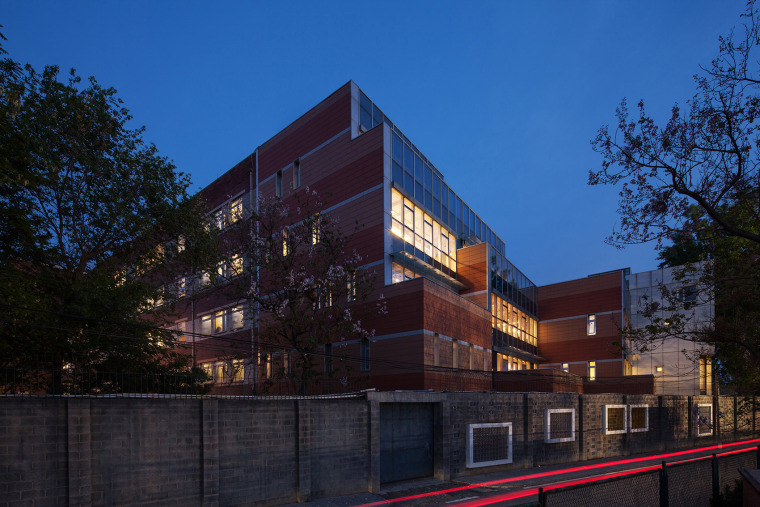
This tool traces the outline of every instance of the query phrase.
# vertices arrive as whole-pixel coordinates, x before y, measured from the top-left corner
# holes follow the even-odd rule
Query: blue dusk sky
[[[666,120],[675,101],[683,105],[695,92],[693,76],[717,54],[718,38],[738,23],[745,0],[621,1],[328,1],[214,2],[172,1],[4,1],[0,20],[9,56],[40,69],[48,63],[75,69],[83,76],[95,76],[101,84],[115,87],[134,117],[135,126],[146,125],[145,139],[192,177],[195,189],[205,186],[347,81],[353,80],[442,172],[447,183],[506,241],[506,256],[538,286],[623,267],[639,272],[656,268],[654,244],[618,249],[603,242],[617,224],[617,188],[587,186],[588,172],[601,167],[601,157],[591,149],[590,141],[602,125],[615,123],[614,110],[624,96],[633,104],[643,98],[654,117]]]

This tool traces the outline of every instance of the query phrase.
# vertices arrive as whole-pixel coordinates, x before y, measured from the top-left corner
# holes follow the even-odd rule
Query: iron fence
[[[760,447],[706,456],[678,462],[667,463],[630,472],[619,472],[613,477],[585,480],[573,485],[539,488],[539,506],[544,507],[604,506],[635,507],[657,506],[662,507],[691,507],[720,505],[720,498],[738,487],[740,476],[738,468],[758,468]]]

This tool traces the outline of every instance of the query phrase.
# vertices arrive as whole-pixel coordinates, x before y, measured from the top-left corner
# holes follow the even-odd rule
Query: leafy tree
[[[144,389],[179,388],[193,391],[204,377],[197,371],[186,371],[187,359],[173,348],[174,335],[160,328],[171,311],[172,293],[166,285],[185,257],[196,257],[211,244],[202,222],[203,202],[188,196],[189,179],[158,153],[156,147],[143,141],[144,128],[129,129],[132,118],[113,88],[104,88],[92,77],[85,85],[72,69],[67,80],[60,80],[58,67],[48,65],[41,74],[6,57],[0,63],[0,215],[0,299],[3,309],[3,330],[0,336],[0,366],[7,374],[0,379],[2,389],[89,392],[132,390],[142,385]],[[164,246],[181,236],[185,239],[184,248]],[[150,301],[167,303],[150,313]],[[133,376],[112,374],[116,372],[133,372]]]
[[[327,379],[336,380],[347,386],[353,363],[344,352],[346,341],[367,339],[375,333],[362,325],[362,316],[378,307],[383,312],[383,302],[370,303],[369,298],[374,285],[374,275],[361,267],[362,261],[360,255],[348,251],[348,238],[337,221],[319,212],[323,207],[316,193],[307,189],[296,193],[290,205],[278,198],[259,197],[256,209],[248,212],[225,237],[224,249],[232,255],[239,255],[238,269],[228,270],[231,294],[245,294],[250,304],[253,325],[256,330],[256,349],[262,356],[262,370],[258,375],[265,383],[264,387],[278,380],[286,382],[294,392],[305,394]],[[331,368],[323,368],[323,358],[331,362]]]
[[[643,101],[638,102],[635,114],[629,113],[627,102],[623,100],[617,110],[617,126],[612,134],[607,126],[601,128],[591,145],[603,158],[602,169],[590,172],[589,184],[621,185],[619,205],[620,225],[606,241],[617,246],[654,241],[661,247],[669,240],[674,244],[661,251],[659,258],[670,265],[709,259],[702,267],[700,283],[705,289],[700,297],[712,299],[716,304],[715,324],[705,329],[688,328],[692,339],[714,345],[723,377],[738,389],[757,390],[760,367],[760,273],[757,266],[760,249],[760,175],[758,153],[760,138],[758,134],[760,70],[755,52],[760,44],[758,14],[753,0],[748,3],[740,28],[719,39],[719,55],[695,77],[697,92],[683,109],[676,103],[668,120],[662,127],[646,112]],[[687,331],[689,304],[679,301],[676,294],[664,294],[663,307],[651,311],[652,323],[645,338],[650,340]],[[659,310],[673,311],[669,318],[657,317]],[[681,273],[684,278],[695,274],[691,267]]]

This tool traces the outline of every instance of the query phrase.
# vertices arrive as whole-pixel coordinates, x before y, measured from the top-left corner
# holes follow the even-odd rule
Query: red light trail
[[[356,507],[373,507],[472,489],[558,475],[607,467],[676,457],[699,452],[703,452],[756,443],[760,443],[760,438],[749,440],[690,449],[681,451],[599,463],[544,472],[490,481],[452,488],[363,504]],[[457,507],[475,507],[534,495],[538,494],[538,487],[531,488],[475,500],[456,503]],[[661,464],[637,469],[611,473],[580,479],[565,481],[544,487],[545,491],[553,489],[602,480],[661,468]],[[751,451],[753,448],[730,451],[716,455],[721,456]],[[673,462],[672,464],[712,458],[705,456]]]

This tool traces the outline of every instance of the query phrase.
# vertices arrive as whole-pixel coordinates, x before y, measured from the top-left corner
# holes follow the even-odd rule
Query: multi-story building
[[[630,275],[631,325],[633,329],[643,329],[653,321],[644,314],[647,305],[657,304],[661,309],[655,312],[653,316],[665,322],[672,313],[661,308],[675,306],[674,311],[680,313],[686,321],[683,331],[687,336],[670,336],[648,344],[647,350],[640,350],[632,343],[629,357],[633,375],[649,374],[655,377],[655,394],[686,395],[713,394],[714,378],[712,374],[714,347],[703,343],[695,333],[711,323],[714,317],[714,303],[705,288],[701,286],[696,274],[684,272],[682,267],[669,267]],[[682,303],[689,307],[684,310]]]
[[[712,349],[688,338],[674,336],[647,342],[647,350],[624,338],[623,329],[643,329],[652,322],[643,313],[648,303],[663,305],[663,291],[695,304],[698,291],[694,290],[695,281],[688,279],[677,280],[673,273],[679,268],[669,268],[633,274],[626,268],[569,281],[538,287],[538,297],[541,319],[539,324],[540,352],[545,359],[541,366],[558,369],[583,377],[584,392],[617,392],[671,394],[710,394],[712,390]],[[709,297],[684,313],[689,321],[686,330],[695,330],[711,321],[713,310]],[[661,308],[654,314],[665,322],[668,316]]]
[[[296,204],[295,194],[307,188],[319,194],[323,205],[318,211],[340,224],[361,224],[357,230],[345,228],[349,247],[362,257],[362,268],[376,275],[374,297],[383,299],[387,314],[369,314],[363,326],[375,329],[372,337],[342,341],[339,348],[352,365],[352,386],[413,389],[463,389],[516,388],[532,390],[563,390],[556,383],[590,392],[655,392],[655,378],[658,392],[672,392],[670,377],[685,378],[686,365],[677,342],[649,354],[634,354],[620,343],[623,327],[643,325],[637,315],[631,316],[631,300],[652,293],[661,279],[670,284],[670,272],[630,274],[628,268],[538,288],[505,257],[505,243],[445,181],[443,174],[353,82],[349,82],[259,147],[202,191],[220,236],[262,198],[277,196],[286,204]],[[184,334],[182,341],[195,362],[212,374],[217,391],[249,393],[254,380],[276,381],[277,368],[288,368],[287,350],[263,349],[258,342],[244,294],[231,285],[215,284],[211,273],[190,273],[176,283],[181,296],[175,328]],[[704,392],[709,365],[706,360],[701,380],[679,382],[676,392]],[[216,268],[219,273],[239,272],[246,259],[234,257]],[[332,370],[332,344],[322,347],[325,371]],[[543,372],[523,372],[541,367]]]
[[[442,173],[353,82],[349,82],[262,145],[202,191],[220,233],[260,196],[279,196],[285,203],[292,202],[294,193],[306,188],[317,192],[323,203],[321,212],[343,224],[362,224],[358,230],[349,232],[349,246],[362,256],[363,268],[377,273],[376,293],[384,298],[388,314],[371,316],[366,324],[376,330],[369,340],[341,342],[342,350],[356,362],[353,374],[367,378],[367,387],[421,389],[491,387],[489,375],[473,376],[467,385],[450,384],[453,370],[483,372],[538,368],[539,361],[536,286],[505,257],[505,243],[446,182]],[[184,343],[198,364],[207,369],[219,384],[244,393],[251,380],[251,357],[257,356],[243,296],[210,283],[208,275],[201,274],[186,280],[185,297],[179,302],[176,329],[185,332]],[[272,357],[267,354],[257,360],[259,376],[272,376]]]

